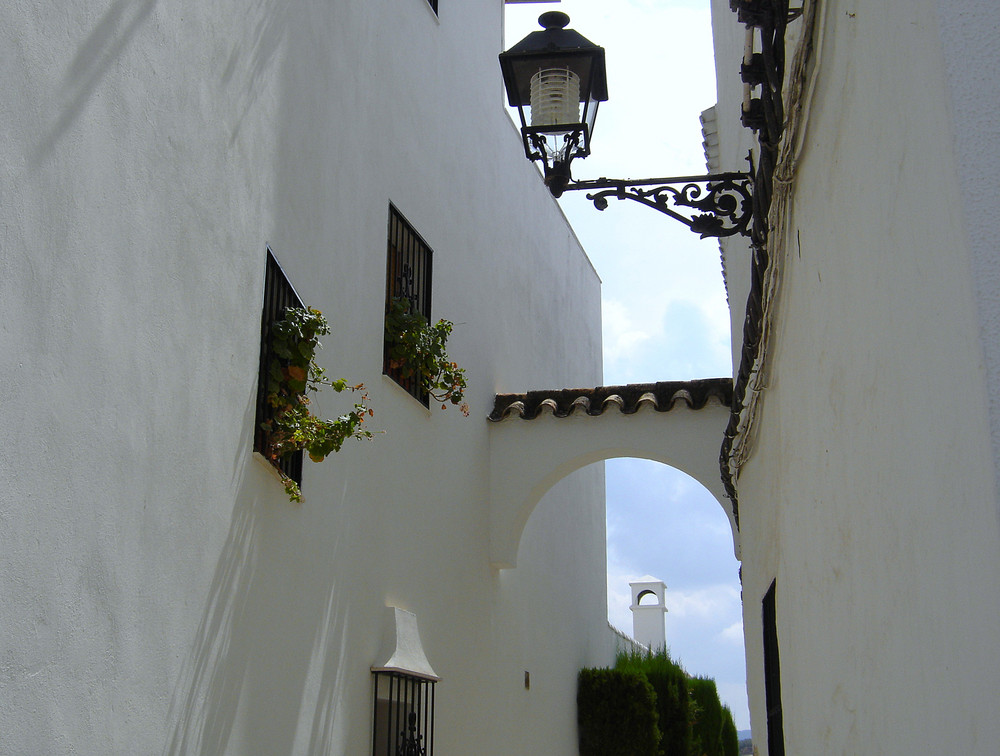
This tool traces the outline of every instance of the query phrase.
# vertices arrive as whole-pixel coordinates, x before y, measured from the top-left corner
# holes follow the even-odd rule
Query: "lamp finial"
[[[558,11],[549,11],[540,15],[538,19],[539,24],[546,30],[553,29],[561,29],[566,27],[570,21],[570,17],[565,13]]]

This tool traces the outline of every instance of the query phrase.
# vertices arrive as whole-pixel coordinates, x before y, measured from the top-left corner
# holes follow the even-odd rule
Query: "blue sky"
[[[624,631],[631,632],[629,580],[650,575],[667,583],[667,643],[671,653],[691,674],[713,676],[740,729],[749,729],[738,572],[728,521],[719,504],[701,485],[677,470],[643,459],[607,461],[609,620]],[[609,100],[600,107],[590,158],[573,163],[574,178],[639,178],[706,173],[699,114],[715,103],[715,79],[708,0],[564,0],[558,3],[508,4],[505,48],[535,29],[540,12],[559,9],[571,17],[570,27],[607,49]],[[636,203],[614,201],[601,213],[580,193],[569,192],[559,201],[603,281],[602,292],[605,384],[732,376],[729,322],[717,242],[699,239],[682,224]]]

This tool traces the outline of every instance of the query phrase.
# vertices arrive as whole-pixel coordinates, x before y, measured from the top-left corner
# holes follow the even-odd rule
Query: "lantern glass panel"
[[[576,157],[586,157],[590,152],[590,137],[596,117],[598,102],[607,99],[604,50],[573,30],[564,28],[569,22],[569,16],[553,11],[540,15],[539,22],[545,31],[530,34],[498,57],[509,103],[518,110],[525,153],[529,160],[541,160],[547,177],[554,173],[568,180],[570,161]]]
[[[532,127],[558,126],[580,122],[580,77],[569,69],[551,68],[537,71],[532,78],[530,84],[530,121]]]

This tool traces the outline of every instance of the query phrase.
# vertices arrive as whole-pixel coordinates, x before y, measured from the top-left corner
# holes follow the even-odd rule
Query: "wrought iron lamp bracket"
[[[709,175],[633,180],[625,180],[601,178],[589,181],[571,181],[564,191],[578,190],[589,191],[587,197],[599,211],[607,209],[609,197],[632,200],[657,210],[685,224],[702,238],[738,235],[750,236],[749,228],[753,213],[753,179],[751,174],[734,172]]]

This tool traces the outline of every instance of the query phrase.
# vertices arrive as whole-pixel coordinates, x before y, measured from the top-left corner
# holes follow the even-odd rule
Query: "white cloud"
[[[724,642],[738,644],[742,649],[744,642],[743,622],[741,620],[727,627],[717,636]]]
[[[737,617],[741,616],[739,590],[731,585],[717,585],[692,591],[680,590],[668,591],[666,603],[669,614],[673,615],[673,620],[702,620],[709,619],[716,620],[723,617],[732,617],[735,609]]]
[[[637,323],[635,310],[618,301],[611,299],[605,299],[602,306],[604,357],[605,364],[615,364],[634,359],[638,349],[654,339],[655,335],[650,327],[648,320],[641,319]]]

